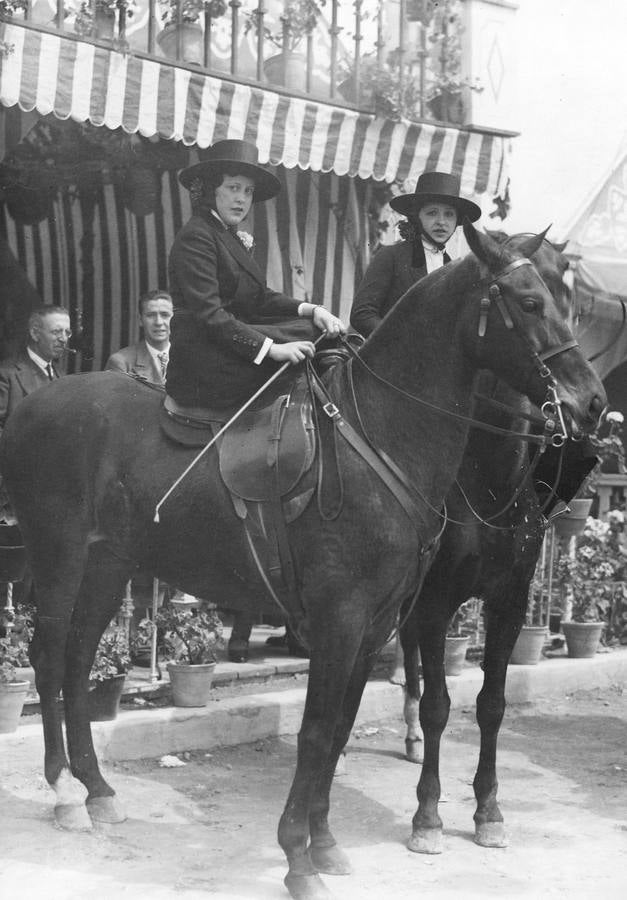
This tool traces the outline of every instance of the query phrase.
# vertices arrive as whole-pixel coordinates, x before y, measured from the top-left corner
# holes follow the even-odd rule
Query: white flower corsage
[[[240,241],[244,247],[248,252],[253,252],[254,242],[253,236],[249,233],[243,230],[241,231],[237,231],[237,236]]]

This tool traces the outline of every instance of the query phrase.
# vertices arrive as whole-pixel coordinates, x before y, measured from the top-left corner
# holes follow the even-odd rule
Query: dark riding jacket
[[[223,408],[242,403],[276,371],[278,365],[266,356],[260,364],[254,363],[267,337],[278,342],[313,339],[315,329],[311,320],[298,317],[299,301],[268,288],[263,273],[241,241],[206,207],[195,213],[177,234],[169,256],[169,288],[174,304],[169,362],[165,389],[178,403],[188,406],[215,407]]]
[[[350,322],[353,328],[365,337],[369,337],[384,317],[406,291],[428,273],[422,243],[403,240],[392,245],[384,246],[377,250],[364,275],[355,295],[350,316]],[[450,257],[444,252],[444,263],[450,262]]]

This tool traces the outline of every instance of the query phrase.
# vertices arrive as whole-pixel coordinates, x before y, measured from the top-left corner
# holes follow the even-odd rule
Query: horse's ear
[[[517,249],[524,257],[529,258],[538,251],[552,225],[549,225],[542,233],[528,238],[520,244]]]
[[[564,251],[568,244],[568,240],[563,242],[558,243],[556,242],[552,242],[553,244],[554,249],[561,253]]]
[[[480,233],[472,224],[468,218],[464,218],[463,223],[463,231],[469,247],[476,257],[490,267],[498,263],[498,246],[493,238],[487,234]]]

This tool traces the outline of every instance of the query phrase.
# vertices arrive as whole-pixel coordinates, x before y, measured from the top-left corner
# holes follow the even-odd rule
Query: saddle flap
[[[315,434],[313,425],[311,403],[306,381],[303,377],[296,382],[290,394],[278,397],[272,405],[259,410],[249,410],[242,414],[222,436],[219,449],[220,471],[225,485],[235,495],[246,500],[259,502],[271,500],[278,493],[282,497],[291,492],[311,466],[315,455]]]

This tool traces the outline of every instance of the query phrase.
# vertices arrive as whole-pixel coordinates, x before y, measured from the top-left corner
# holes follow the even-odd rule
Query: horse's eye
[[[525,312],[532,313],[536,312],[539,306],[538,301],[530,297],[522,299],[521,304],[522,308]]]

